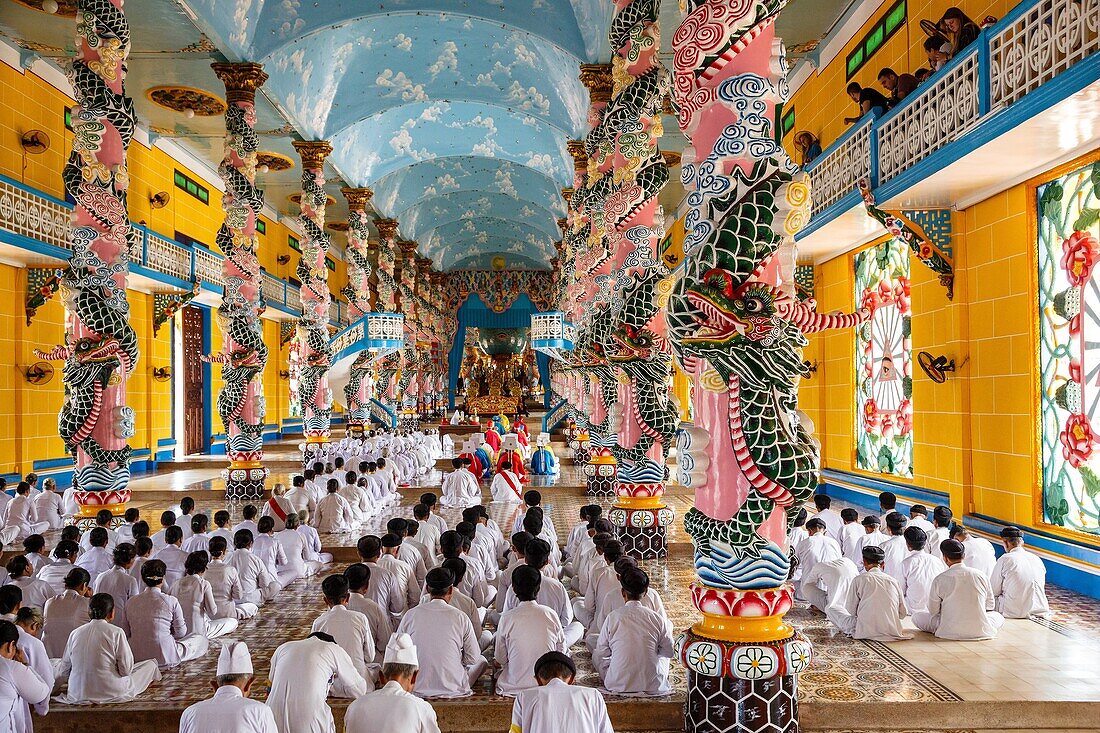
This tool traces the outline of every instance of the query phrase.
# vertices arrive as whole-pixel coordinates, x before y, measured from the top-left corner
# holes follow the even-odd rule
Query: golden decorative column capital
[[[350,211],[361,211],[365,210],[367,204],[373,196],[373,191],[369,188],[358,188],[342,187],[341,192],[348,202]]]
[[[570,187],[565,187],[561,189],[561,194],[568,208],[575,190],[574,188]]]
[[[398,245],[403,255],[407,258],[415,258],[415,255],[417,246],[417,242],[412,240],[398,240]]]
[[[582,172],[587,171],[588,163],[588,157],[583,140],[567,140],[567,148],[569,153],[573,159],[575,170]]]
[[[682,156],[681,153],[668,150],[660,150],[661,154],[667,166],[672,167],[680,165]]]
[[[561,218],[557,220],[557,224],[561,230],[564,236],[567,232],[569,227],[569,223],[568,218]]]
[[[384,240],[393,240],[396,236],[399,224],[396,219],[385,218],[376,220],[375,224],[380,236]]]
[[[303,166],[306,170],[323,168],[324,162],[333,149],[331,144],[327,141],[300,141],[296,140],[292,143],[302,160]]]
[[[429,272],[432,265],[432,261],[430,258],[417,256],[416,259],[416,263],[421,275],[425,275]]]
[[[252,62],[240,63],[225,63],[217,62],[210,65],[214,72],[226,87],[226,99],[229,104],[243,102],[254,104],[256,91],[267,81],[268,76],[263,70],[262,64]]]
[[[590,100],[592,104],[609,102],[612,96],[613,86],[612,64],[581,64],[579,77],[582,83],[589,91]]]

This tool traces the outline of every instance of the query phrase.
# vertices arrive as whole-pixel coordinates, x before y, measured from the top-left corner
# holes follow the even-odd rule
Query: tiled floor
[[[974,643],[946,642],[918,632],[912,641],[889,643],[855,641],[837,633],[825,619],[799,607],[788,616],[815,645],[813,666],[800,677],[800,699],[806,702],[1012,700],[1100,701],[1100,603],[1054,586],[1048,591],[1055,611],[1050,620],[1009,620],[996,640]],[[255,620],[244,622],[234,637],[248,642],[253,650],[259,675],[264,675],[271,652],[282,641],[303,636],[322,607],[318,591],[320,578],[295,582]],[[675,628],[684,630],[698,619],[685,591],[694,577],[690,541],[677,521],[670,532],[672,549],[667,563],[645,563],[654,587],[659,589]],[[169,503],[163,499],[143,502],[142,493],[153,491],[190,492],[208,512],[224,506],[210,490],[220,488],[219,466],[135,479],[135,503],[152,519]],[[154,706],[167,699],[184,702],[205,697],[217,654],[212,651],[206,658],[166,675],[164,682],[130,706]],[[582,474],[568,466],[556,481],[536,477],[532,484],[544,487],[544,501],[562,537],[576,521],[578,507],[591,501],[584,497]],[[327,546],[351,546],[362,533],[379,532],[387,514],[352,534],[321,538]],[[425,489],[439,485],[440,475],[435,471],[417,486],[403,491],[405,511]],[[515,505],[489,504],[491,516],[507,531],[511,526]],[[666,499],[680,517],[691,505],[692,495],[674,487]],[[599,685],[581,645],[575,649],[582,684]],[[674,700],[682,699],[685,673],[673,663]],[[460,512],[444,509],[444,515],[453,526]],[[484,678],[477,694],[488,697],[488,678]],[[271,481],[287,481],[289,476],[276,474]]]

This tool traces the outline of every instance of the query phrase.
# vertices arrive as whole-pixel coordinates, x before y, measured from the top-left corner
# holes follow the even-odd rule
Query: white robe
[[[447,475],[444,479],[441,487],[442,495],[439,501],[440,505],[444,507],[463,509],[481,504],[481,492],[479,483],[474,474],[464,468],[460,468]]]
[[[181,606],[176,598],[167,595],[158,587],[147,587],[144,591],[130,600],[127,605],[128,622],[131,628],[130,644],[136,660],[156,660],[161,667],[173,667],[205,654],[209,645],[208,639],[198,634],[186,636],[186,624]]]
[[[441,599],[434,599],[407,611],[396,632],[410,634],[420,659],[425,660],[425,665],[420,668],[415,693],[422,697],[465,697],[472,694],[470,679],[473,672],[484,669],[486,663],[480,652],[477,636],[468,617],[461,611],[450,606]]]
[[[923,551],[910,551],[902,562],[902,577],[899,581],[908,611],[910,615],[926,609],[931,584],[936,577],[947,569],[943,561]]]
[[[845,608],[846,616],[842,630],[855,638],[879,641],[892,641],[910,639],[911,635],[903,629],[902,620],[907,613],[899,584],[894,578],[876,567],[857,576],[849,585]]]
[[[355,520],[350,506],[346,500],[338,494],[328,494],[318,503],[317,512],[314,516],[312,522],[313,527],[322,533],[341,533],[350,532]]]
[[[838,545],[841,543],[842,531],[844,524],[840,514],[829,507],[811,516],[810,519],[816,518],[822,520],[826,525],[825,533],[837,541]]]
[[[376,733],[380,731],[398,733],[440,733],[434,708],[428,703],[413,694],[407,692],[395,681],[389,681],[385,686],[354,701],[347,709],[345,715],[345,733]]]
[[[519,478],[514,472],[503,470],[494,476],[490,488],[493,502],[514,503],[522,502],[523,486]],[[508,483],[510,478],[511,484]]]
[[[172,589],[170,594],[178,600],[183,611],[187,634],[198,634],[212,639],[234,631],[238,624],[236,618],[219,617],[219,609],[210,583],[200,575],[186,575]]]
[[[6,508],[7,514],[6,525],[18,529],[12,541],[24,538],[30,535],[43,533],[50,529],[49,523],[36,521],[33,501],[28,495],[16,495],[8,504]]]
[[[823,531],[810,536],[803,540],[794,548],[796,557],[802,572],[801,582],[797,586],[797,594],[799,598],[807,598],[802,589],[805,584],[805,576],[820,562],[832,561],[841,557],[840,547],[836,540]]]
[[[864,534],[863,527],[857,522],[851,522],[843,525],[840,532],[840,542],[842,553],[848,559],[855,565],[857,569],[862,567],[862,558],[856,556],[856,544]]]
[[[944,527],[942,528],[936,527],[929,534],[925,550],[939,559],[943,559],[940,549],[940,544],[945,540],[950,538],[950,527]]]
[[[668,620],[637,601],[627,601],[625,606],[614,611],[607,617],[601,629],[592,657],[592,663],[603,679],[603,688],[614,694],[651,696],[668,694],[672,691],[668,681],[669,661],[674,654],[671,626]]]
[[[597,689],[570,685],[560,679],[554,678],[545,685],[518,693],[512,709],[511,733],[614,733],[601,692]]]
[[[883,566],[884,571],[896,579],[901,584],[905,575],[903,563],[909,552],[905,539],[902,535],[890,535],[881,546],[885,555]]]
[[[28,633],[20,627],[17,627],[19,635],[16,647],[23,653],[28,665],[48,686],[52,690],[55,680],[55,672],[44,646],[38,638]],[[49,711],[49,696],[47,695],[42,701],[33,705],[35,712],[40,716],[46,716]],[[7,614],[0,617],[5,620],[15,623],[15,614]]]
[[[350,657],[357,672],[364,680],[369,691],[374,687],[367,666],[373,664],[376,653],[376,649],[369,621],[364,614],[351,610],[345,605],[335,605],[320,615],[312,624],[311,633],[322,632],[332,636],[336,642]],[[362,694],[356,687],[345,687],[342,682],[335,682],[331,693],[334,697],[353,698]]]
[[[314,574],[320,570],[321,563],[312,561],[310,552],[306,544],[305,538],[298,531],[285,529],[273,535],[282,549],[287,564],[278,569],[278,581],[284,587],[296,579]]]
[[[33,725],[28,707],[48,700],[52,688],[30,667],[8,659],[0,658],[0,730],[12,733],[31,733]]]
[[[42,609],[46,601],[56,595],[51,585],[33,576],[26,576],[8,580],[4,585],[18,586],[22,592],[22,606]]]
[[[156,660],[135,661],[124,630],[104,620],[93,620],[73,631],[70,636],[59,669],[61,676],[68,675],[68,693],[57,700],[65,704],[112,703],[129,701],[143,693],[153,681],[158,681],[161,677]]]
[[[997,610],[1008,618],[1026,618],[1033,614],[1044,615],[1050,611],[1045,590],[1045,565],[1037,555],[1029,552],[1021,546],[1005,552],[997,561],[994,567],[991,580],[991,588],[996,598]]]
[[[258,605],[265,603],[273,598],[280,588],[278,582],[277,577],[271,574],[266,564],[249,550],[245,549],[235,550],[225,563],[235,568],[239,575],[241,587],[241,600]]]
[[[380,664],[383,659],[385,649],[393,632],[393,623],[389,615],[375,602],[360,593],[352,591],[349,596],[348,609],[363,614],[368,620],[376,651],[374,660],[367,660]]]
[[[851,580],[859,574],[852,562],[845,556],[829,561],[819,562],[807,570],[802,579],[802,591],[810,603],[823,612],[832,623],[840,628],[847,616],[844,606]]]
[[[211,698],[191,705],[182,712],[179,733],[278,733],[274,717],[269,707],[262,703],[244,698],[240,689],[232,685],[227,685],[218,688]]]
[[[71,631],[89,622],[89,599],[74,590],[67,589],[63,593],[48,600],[43,608],[43,617],[42,640],[50,659],[62,658]]]
[[[220,560],[211,560],[204,576],[211,586],[217,608],[216,618],[230,618],[241,619],[250,618],[258,613],[258,604],[253,603],[243,600],[243,592],[239,573],[236,568]]]
[[[962,563],[957,563],[936,577],[930,588],[927,610],[913,614],[913,621],[917,628],[945,639],[972,641],[994,638],[1003,622],[1003,616],[995,611],[995,599],[989,582],[983,573]]]
[[[494,657],[504,667],[497,680],[497,694],[511,696],[522,690],[538,686],[534,675],[534,663],[544,654],[551,651],[568,653],[562,625],[555,611],[534,601],[524,601],[502,615],[497,630]]]
[[[83,568],[88,571],[93,585],[99,576],[113,567],[113,557],[112,552],[103,547],[92,547],[87,551],[82,553],[77,559],[74,566]]]
[[[167,545],[152,555],[152,559],[157,559],[165,562],[167,571],[162,585],[167,593],[186,573],[185,564],[188,554],[184,552],[181,546]]]
[[[116,566],[99,576],[93,585],[93,593],[106,593],[112,596],[115,604],[113,624],[129,634],[129,627],[125,610],[129,599],[137,595],[140,591],[140,584],[126,569]]]
[[[287,642],[278,647],[272,656],[270,664],[271,687],[266,703],[273,713],[279,733],[335,733],[335,725],[331,710],[326,702],[331,684],[338,682],[357,697],[367,694],[367,684],[355,669],[353,661],[339,645],[313,637]]]
[[[865,547],[874,546],[882,547],[888,538],[876,528],[872,533],[865,533],[859,537],[854,546],[854,557],[850,557],[853,561],[860,573],[864,572],[862,555],[862,551]]]
[[[984,538],[971,535],[963,544],[965,552],[963,564],[978,570],[988,579],[990,579],[996,562],[996,553],[992,543]]]
[[[61,529],[65,523],[62,497],[54,491],[45,491],[34,499],[34,517],[36,522],[46,522],[50,529]]]

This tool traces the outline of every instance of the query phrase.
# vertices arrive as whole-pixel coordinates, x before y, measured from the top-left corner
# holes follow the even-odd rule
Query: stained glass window
[[[1100,199],[1100,163],[1094,163],[1036,188],[1038,261],[1040,409],[1042,456],[1042,508],[1044,522],[1093,534],[1100,534],[1100,456],[1096,454],[1097,441],[1095,431],[1100,403],[1100,276],[1093,269],[1100,256]]]
[[[903,242],[891,240],[860,252],[854,256],[856,302],[870,311],[872,317],[856,330],[856,465],[859,469],[906,478],[913,477],[913,469],[910,271],[908,246]]]

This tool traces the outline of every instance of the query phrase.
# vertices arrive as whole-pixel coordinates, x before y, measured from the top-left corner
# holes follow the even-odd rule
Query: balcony
[[[880,206],[891,210],[964,208],[1100,145],[1100,129],[1096,112],[1100,105],[1100,5],[1100,0],[1025,0],[996,25],[983,31],[978,39],[896,107],[875,120],[868,115],[834,142],[806,168],[811,178],[814,199],[810,223],[797,237],[802,255],[822,260],[860,245],[884,233],[865,213],[856,186],[858,179],[868,177]]]
[[[35,190],[0,174],[0,259],[26,266],[56,266],[65,263],[71,254],[70,221],[73,205]],[[217,306],[224,282],[222,270],[223,256],[200,245],[186,245],[152,231],[142,224],[131,223],[129,241],[130,271],[127,283],[129,288],[148,293],[190,290],[197,281],[202,286],[196,302]],[[277,321],[300,316],[298,287],[263,272],[262,292],[268,307],[263,316]],[[347,321],[347,309],[344,304],[334,304],[334,326]]]

